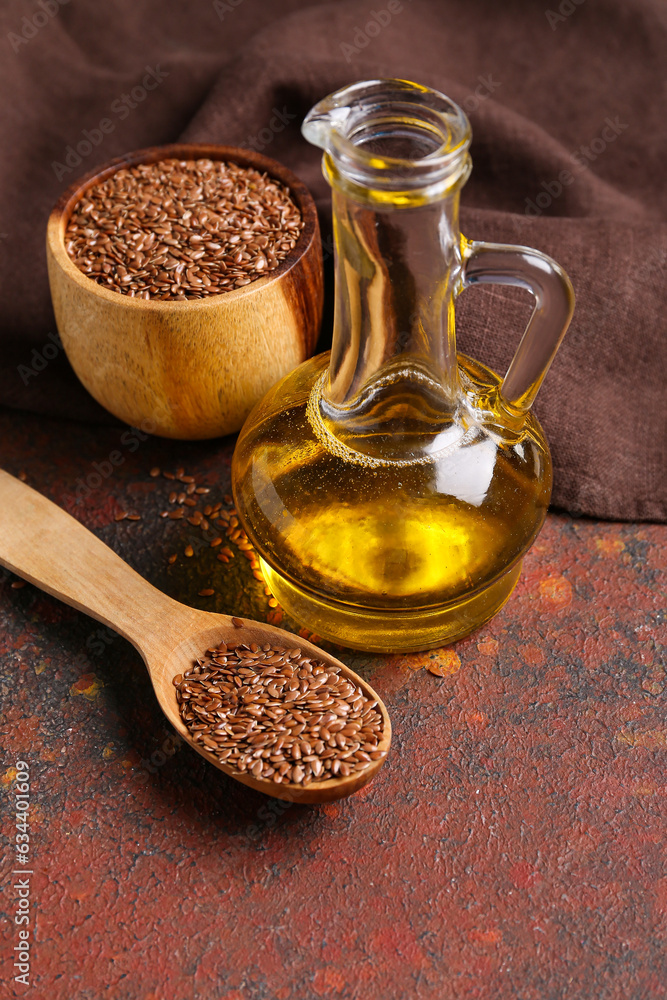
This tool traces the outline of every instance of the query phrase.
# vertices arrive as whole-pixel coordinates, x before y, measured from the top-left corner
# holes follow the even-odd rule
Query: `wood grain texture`
[[[165,437],[184,439],[210,438],[238,431],[252,407],[278,379],[312,355],[318,335],[323,303],[322,253],[316,209],[307,188],[284,166],[259,154],[226,146],[181,144],[143,149],[115,160],[90,173],[70,188],[53,209],[47,227],[47,259],[52,298],[59,333],[71,365],[88,391],[113,414],[132,425]],[[204,299],[168,302],[132,298],[104,288],[80,272],[65,250],[65,231],[75,205],[87,189],[102,182],[122,167],[174,157],[227,160],[266,172],[287,186],[301,211],[305,224],[294,250],[274,271],[242,288]]]
[[[391,740],[391,725],[384,704],[372,688],[345,665],[308,641],[267,624],[245,620],[242,628],[235,627],[230,616],[206,612],[185,606],[157,590],[77,520],[36,491],[0,469],[0,503],[4,511],[0,547],[0,564],[53,596],[111,627],[130,641],[141,654],[148,669],[158,702],[169,722],[189,745],[226,774],[267,795],[293,802],[326,802],[347,796],[367,784],[383,764],[385,758],[372,762],[362,771],[354,772],[347,778],[335,778],[302,786],[290,783],[281,785],[234,771],[196,743],[181,720],[172,679],[177,674],[186,672],[206,649],[221,642],[271,644],[285,648],[299,648],[330,665],[334,665],[363,689],[365,695],[377,701],[383,717],[383,736],[378,749],[388,751]]]

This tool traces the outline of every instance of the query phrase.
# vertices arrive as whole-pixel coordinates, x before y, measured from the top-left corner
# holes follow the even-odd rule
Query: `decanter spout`
[[[326,152],[332,152],[332,139],[334,131],[338,131],[341,135],[345,134],[348,119],[352,113],[352,108],[349,101],[349,94],[356,87],[348,87],[328,96],[313,107],[304,119],[301,128],[303,136],[313,145],[320,148]]]
[[[470,125],[464,112],[444,95],[409,81],[394,79],[361,81],[343,88],[320,101],[307,115],[302,125],[302,133],[307,140],[325,151],[324,170],[330,182],[333,176],[353,193],[372,200],[384,192],[419,191],[418,200],[423,200],[425,187],[429,198],[441,194],[444,188],[463,185],[469,174],[470,164],[468,149],[471,139]]]

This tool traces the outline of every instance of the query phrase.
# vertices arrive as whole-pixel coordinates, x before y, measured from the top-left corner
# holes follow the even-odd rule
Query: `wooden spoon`
[[[374,690],[344,664],[306,640],[264,623],[244,619],[242,628],[236,627],[229,616],[197,610],[177,602],[151,585],[78,521],[36,491],[0,469],[0,561],[2,565],[53,596],[113,628],[135,646],[145,661],[159,704],[172,726],[190,746],[227,775],[261,792],[277,798],[306,803],[326,802],[352,794],[372,779],[384,761],[384,757],[349,775],[303,785],[292,783],[277,783],[234,770],[194,742],[180,718],[173,677],[188,670],[204,651],[222,641],[232,645],[257,643],[286,648],[298,647],[328,665],[334,665],[377,703],[383,718],[383,736],[378,750],[387,751],[391,741],[391,726],[386,708]]]

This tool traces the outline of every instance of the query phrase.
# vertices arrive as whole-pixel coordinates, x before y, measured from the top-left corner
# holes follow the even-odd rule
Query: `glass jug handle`
[[[500,388],[500,402],[514,419],[522,419],[531,407],[570,323],[575,303],[574,291],[566,273],[554,260],[539,251],[523,246],[470,241],[462,237],[462,267],[460,291],[474,284],[492,283],[518,286],[529,290],[536,300],[533,312]]]

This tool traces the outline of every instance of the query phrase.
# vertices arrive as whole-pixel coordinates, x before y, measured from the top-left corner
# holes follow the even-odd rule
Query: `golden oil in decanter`
[[[313,429],[307,415],[307,399],[324,363],[317,358],[290,375],[271,392],[241,434],[234,461],[235,499],[244,527],[260,555],[266,580],[284,609],[321,636],[355,647],[388,651],[425,648],[458,638],[490,618],[506,600],[518,577],[521,555],[543,523],[550,490],[551,470],[548,452],[537,422],[533,420],[518,442],[504,446],[479,429],[468,435],[465,443],[432,460],[401,463],[356,457],[351,463],[344,448],[331,448]]]

